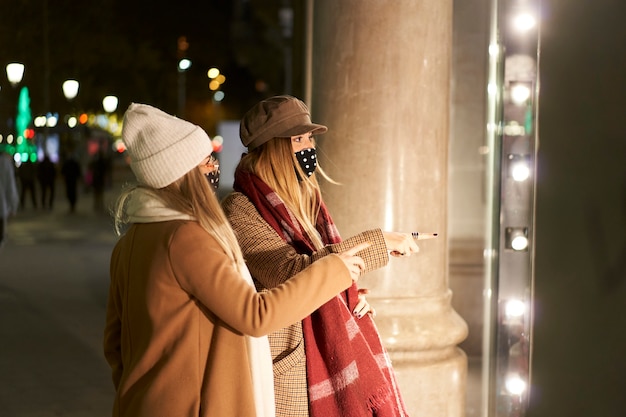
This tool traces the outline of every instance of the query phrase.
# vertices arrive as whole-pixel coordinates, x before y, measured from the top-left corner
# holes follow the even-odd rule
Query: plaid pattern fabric
[[[326,303],[302,322],[306,355],[307,377],[309,388],[309,410],[312,417],[345,416],[405,416],[406,413],[387,354],[383,347],[373,322],[369,316],[356,323],[351,313],[358,300],[358,289],[354,284],[349,290]],[[238,170],[235,174],[235,190],[242,192],[251,200],[265,221],[300,253],[311,254],[315,251],[310,239],[278,196],[255,175]],[[315,225],[325,244],[339,243],[341,238],[323,202]]]
[[[368,242],[372,245],[359,253],[365,263],[365,273],[387,265],[389,258],[382,231],[378,229],[365,231],[335,244],[328,245],[309,256],[297,253],[261,216],[249,199],[239,192],[233,192],[222,201],[222,206],[236,234],[248,267],[259,291],[277,286],[313,262],[331,253],[340,253],[360,243]],[[268,335],[274,366],[274,386],[277,417],[309,417],[306,372],[306,362],[301,321]]]

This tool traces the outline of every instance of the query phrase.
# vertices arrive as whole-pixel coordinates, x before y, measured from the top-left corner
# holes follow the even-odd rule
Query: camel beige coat
[[[248,361],[244,334],[258,336],[277,330],[300,320],[333,296],[349,287],[352,282],[349,272],[337,255],[328,256],[285,283],[269,292],[259,293],[243,279],[217,242],[194,221],[176,220],[133,225],[113,249],[110,268],[111,279],[104,338],[105,356],[111,367],[116,394],[113,415],[134,417],[255,416],[250,367]]]

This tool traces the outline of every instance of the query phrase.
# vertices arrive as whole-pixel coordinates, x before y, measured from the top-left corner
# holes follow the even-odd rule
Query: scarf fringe
[[[391,390],[385,387],[381,387],[381,388],[367,398],[367,407],[370,412],[374,412],[382,407],[389,401],[392,396]]]

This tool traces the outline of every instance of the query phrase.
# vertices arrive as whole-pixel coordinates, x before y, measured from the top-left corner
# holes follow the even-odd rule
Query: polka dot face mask
[[[205,176],[210,185],[213,187],[214,191],[217,191],[219,186],[220,173],[220,169],[216,169],[215,171],[205,174]]]
[[[295,153],[296,158],[301,168],[309,178],[314,172],[317,166],[316,152],[315,148],[307,148],[299,151]]]

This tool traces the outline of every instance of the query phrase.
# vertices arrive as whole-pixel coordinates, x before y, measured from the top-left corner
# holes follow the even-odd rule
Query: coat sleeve
[[[210,311],[235,330],[253,336],[262,336],[301,320],[337,294],[351,286],[352,280],[348,270],[341,259],[336,255],[329,256],[304,270],[285,283],[267,292],[258,293],[252,285],[244,279],[232,261],[214,238],[194,222],[188,222],[178,228],[171,241],[169,253],[172,270],[182,288],[195,298]]]
[[[372,245],[359,253],[365,262],[365,273],[385,266],[389,261],[389,257],[381,229],[369,230],[358,234],[337,244],[328,245],[310,255],[300,254],[277,233],[262,217],[255,207],[245,195],[235,192],[225,199],[222,204],[225,212],[236,234],[247,264],[253,277],[265,288],[272,288],[279,285],[314,262],[332,253],[339,253],[351,248],[360,243],[368,242]]]

